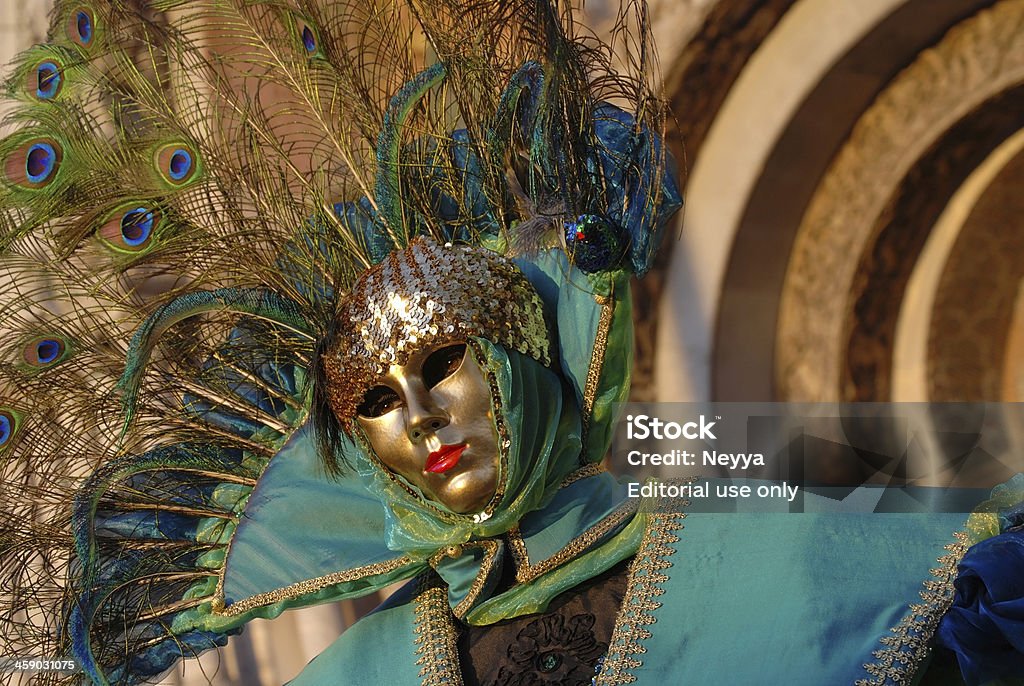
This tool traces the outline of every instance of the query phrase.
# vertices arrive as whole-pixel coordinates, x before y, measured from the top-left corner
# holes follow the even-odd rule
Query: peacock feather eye
[[[59,338],[49,336],[34,339],[24,346],[22,354],[24,360],[31,368],[45,368],[63,361],[66,357],[68,348],[64,341]]]
[[[161,220],[161,214],[158,209],[143,205],[136,205],[121,208],[113,213],[99,228],[98,235],[104,244],[115,251],[137,253],[149,248],[152,243]]]
[[[30,84],[30,91],[34,90],[34,94],[38,99],[45,100],[53,99],[60,91],[63,81],[60,67],[55,62],[48,60],[37,65],[29,80],[34,81],[34,88]]]
[[[72,41],[86,48],[91,45],[95,36],[95,16],[90,8],[80,7],[73,10],[69,15],[67,25],[67,34]]]
[[[0,408],[0,450],[6,448],[12,441],[19,427],[19,416],[14,410],[6,408]]]
[[[122,238],[126,245],[137,247],[143,245],[151,237],[155,222],[155,216],[153,212],[144,207],[140,207],[127,212],[122,218],[120,224]]]
[[[13,434],[14,426],[13,418],[4,411],[0,410],[0,447],[1,447],[7,444]]]
[[[29,147],[26,157],[26,174],[30,183],[41,184],[50,177],[56,168],[57,154],[53,145],[46,142],[38,142]]]
[[[27,141],[8,155],[5,161],[4,168],[6,178],[11,182],[20,186],[31,188],[39,188],[47,185],[54,180],[60,167],[63,154],[62,148],[55,140],[48,138],[38,138]]]
[[[183,185],[192,179],[196,174],[198,161],[195,151],[186,144],[177,143],[165,146],[158,151],[156,160],[159,173],[166,182],[175,186]]]
[[[312,57],[321,55],[319,36],[315,28],[303,19],[297,18],[295,23],[298,39],[301,46],[308,56]]]
[[[177,149],[172,154],[169,163],[169,174],[171,178],[177,181],[183,180],[191,172],[192,166],[192,158],[188,151],[183,149]]]

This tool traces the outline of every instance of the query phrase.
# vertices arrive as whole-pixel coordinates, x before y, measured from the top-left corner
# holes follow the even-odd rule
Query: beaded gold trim
[[[595,295],[595,301],[601,306],[601,310],[590,363],[588,369],[583,398],[582,418],[584,450],[581,451],[581,459],[586,461],[586,443],[594,404],[598,390],[600,380],[603,369],[609,334],[614,311],[614,299],[610,296]]]
[[[636,511],[638,504],[637,499],[627,499],[611,513],[575,538],[571,542],[549,558],[535,565],[530,565],[527,547],[517,525],[507,532],[509,546],[516,569],[516,580],[520,583],[527,583],[563,564],[575,558],[592,546]]]
[[[656,622],[653,613],[663,604],[655,599],[665,592],[661,585],[669,579],[661,571],[673,566],[668,558],[676,552],[672,545],[680,540],[673,532],[683,528],[681,521],[686,515],[681,512],[656,512],[650,512],[645,533],[635,557],[630,565],[627,586],[622,605],[617,616],[608,651],[600,672],[595,679],[596,686],[615,686],[635,682],[638,678],[630,672],[643,664],[637,656],[646,652],[643,642],[652,636],[646,627]]]
[[[218,572],[218,581],[212,603],[212,609],[215,614],[230,617],[240,615],[253,609],[314,593],[334,585],[360,579],[365,577],[388,573],[411,563],[412,559],[406,555],[393,560],[372,564],[303,581],[278,589],[248,597],[233,603],[229,606],[225,606],[224,588],[224,577],[227,567],[225,563]]]
[[[475,541],[463,544],[461,548],[478,547],[484,548],[484,558],[481,562],[480,570],[473,582],[466,597],[453,609],[453,614],[461,620],[473,605],[480,594],[487,579],[491,574],[496,563],[498,552],[500,548],[498,541],[491,539]]]
[[[512,444],[510,435],[506,424],[499,384],[493,370],[485,363],[486,359],[482,347],[477,340],[469,338],[466,345],[472,350],[480,367],[483,371],[489,387],[491,396],[495,428],[498,434],[499,456],[499,472],[495,494],[483,512],[490,517],[501,503],[504,497],[509,476],[509,452]]]
[[[943,547],[949,552],[937,560],[941,567],[929,570],[934,579],[925,580],[920,595],[924,602],[910,604],[908,613],[890,631],[893,635],[882,636],[878,641],[886,647],[872,652],[877,661],[871,663],[865,663],[862,668],[874,678],[857,680],[854,686],[901,686],[909,683],[929,650],[929,645],[942,617],[952,604],[954,591],[953,584],[959,563],[969,546],[967,532],[959,531],[954,534],[956,541]]]
[[[417,592],[414,602],[415,623],[414,627],[417,663],[421,668],[419,675],[422,679],[421,686],[462,686],[463,682],[458,658],[457,635],[453,616],[449,608],[446,587],[436,574],[430,572],[419,577]]]

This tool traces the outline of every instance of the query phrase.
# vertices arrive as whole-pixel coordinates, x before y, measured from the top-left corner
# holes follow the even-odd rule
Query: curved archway
[[[773,23],[707,125],[708,135],[691,155],[698,160],[689,181],[685,236],[675,247],[659,323],[658,372],[660,399],[770,400],[891,399],[896,329],[908,280],[935,223],[975,168],[1020,128],[1021,39],[1024,4],[1017,0],[917,0],[859,3],[856,17],[827,0],[800,0]],[[1011,307],[1001,306],[1003,325],[976,333],[1006,340],[1015,325]],[[700,131],[706,111],[700,110],[682,130]],[[1003,352],[997,376],[1005,387],[1008,354]],[[814,51],[814,40],[826,35],[832,48]],[[1017,303],[1015,291],[999,295],[1000,303]],[[952,390],[943,397],[969,397]]]

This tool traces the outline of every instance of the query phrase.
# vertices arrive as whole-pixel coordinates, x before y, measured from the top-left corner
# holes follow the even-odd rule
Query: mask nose
[[[450,418],[446,412],[435,403],[428,392],[424,388],[421,393],[412,393],[407,399],[407,409],[408,415],[407,430],[410,440],[414,443],[418,443],[424,440],[427,436],[435,433],[449,424]]]

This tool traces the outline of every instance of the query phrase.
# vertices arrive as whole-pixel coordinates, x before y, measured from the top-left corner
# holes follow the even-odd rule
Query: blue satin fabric
[[[969,686],[985,684],[997,679],[1024,678],[1024,531],[1019,530],[1001,534],[976,544],[966,554],[959,569],[953,606],[942,621],[938,637],[940,644],[954,651]]]
[[[348,628],[342,636],[310,662],[294,680],[288,682],[288,686],[413,686],[422,683],[424,666],[417,655],[415,614],[412,595],[418,583],[414,581],[403,587],[372,613],[362,618],[354,625]],[[445,636],[422,636],[426,645],[445,640]],[[421,657],[427,660],[434,656],[429,653]]]
[[[312,436],[312,428],[307,424],[298,430],[266,468],[249,500],[231,543],[224,579],[225,604],[229,605],[243,599],[287,588],[296,583],[351,569],[393,560],[402,556],[383,545],[384,535],[383,509],[378,499],[370,494],[359,478],[329,479],[323,473]],[[366,584],[353,584],[346,594],[335,589],[331,597],[338,598],[365,593]],[[298,599],[267,611],[276,615],[286,606],[298,603]],[[319,597],[304,597],[302,605],[317,601]]]
[[[612,317],[606,336],[606,360],[594,396],[582,463],[600,462],[611,445],[618,406],[627,400],[631,379],[633,335],[629,274],[624,271],[587,275],[574,268],[562,250],[548,250],[530,260],[519,259],[515,262],[531,282],[557,326],[557,331],[572,335],[557,335],[559,371],[572,387],[577,405],[582,408],[593,354],[599,334],[602,309],[597,298],[606,298],[613,304]]]
[[[1024,684],[1024,503],[1020,500],[1024,487],[1024,473],[993,490],[993,498],[979,510],[992,513],[988,517],[1001,532],[973,545],[962,559],[956,581],[953,605],[943,620],[937,636],[939,644],[955,652],[960,667],[969,686],[993,683],[1005,684],[1007,679],[1013,679],[1013,683]]]

